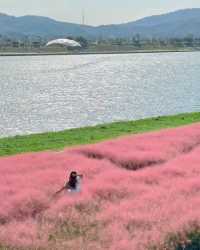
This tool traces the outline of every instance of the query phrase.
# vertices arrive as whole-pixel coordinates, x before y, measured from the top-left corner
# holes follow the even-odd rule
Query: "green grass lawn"
[[[89,127],[74,129],[67,130],[59,132],[52,132],[22,136],[18,136],[0,139],[0,156],[4,156],[27,152],[34,152],[48,150],[59,150],[65,147],[76,146],[74,145],[90,144],[124,135],[131,134],[143,133],[143,132],[159,130],[165,128],[169,128],[200,122],[200,113],[199,113],[178,114],[180,115],[152,118],[135,121],[119,122],[95,126],[96,127]]]

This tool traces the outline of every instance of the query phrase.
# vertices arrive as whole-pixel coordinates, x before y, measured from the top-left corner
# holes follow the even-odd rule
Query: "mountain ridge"
[[[83,36],[87,38],[131,38],[138,34],[142,37],[151,38],[171,38],[175,37],[180,38],[184,37],[188,35],[192,35],[195,37],[200,37],[200,8],[190,8],[192,9],[187,9],[175,11],[163,14],[150,16],[139,19],[135,21],[119,24],[101,25],[97,26],[83,25],[74,23],[59,21],[49,17],[30,15],[26,15],[18,17],[0,13],[0,34],[6,36],[39,36],[49,38],[53,38],[67,36]]]

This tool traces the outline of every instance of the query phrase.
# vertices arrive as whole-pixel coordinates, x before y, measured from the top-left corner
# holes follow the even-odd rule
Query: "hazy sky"
[[[85,20],[86,24],[94,25],[116,23],[121,23],[129,21],[132,21],[145,16],[163,13],[174,10],[188,8],[193,8],[200,7],[200,0],[56,0],[0,0],[0,12],[1,12],[18,16],[29,14],[47,16],[51,17],[58,20],[62,20],[70,22],[81,23],[82,18],[81,17],[84,9],[85,15]]]

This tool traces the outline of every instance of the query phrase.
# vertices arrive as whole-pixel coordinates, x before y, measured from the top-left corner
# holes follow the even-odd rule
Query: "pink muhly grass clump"
[[[152,133],[134,136],[130,136],[105,142],[90,146],[85,146],[73,151],[84,155],[89,158],[99,159],[100,160],[105,159],[114,163],[124,168],[132,170],[136,170],[141,168],[159,164],[163,163],[169,160],[174,158],[180,154],[189,152],[195,147],[200,144],[200,136],[199,125],[194,125],[190,127],[185,127],[172,130],[164,130],[160,132]]]
[[[26,220],[28,221],[17,222],[19,221],[14,221],[3,226],[0,226],[0,241],[9,246],[10,245],[14,246],[15,248],[20,247],[26,248],[34,246],[36,249],[38,245],[39,246],[45,246],[45,241],[42,234],[41,235],[40,229],[36,223],[32,220]]]
[[[134,136],[128,136],[94,145],[84,146],[60,152],[48,152],[28,154],[0,158],[0,242],[5,245],[25,247],[34,247],[41,246],[47,249],[82,249],[80,245],[84,244],[85,249],[122,249],[143,250],[152,242],[160,244],[169,232],[178,232],[193,221],[199,222],[200,188],[199,180],[200,176],[200,125],[196,124],[191,126]],[[73,169],[84,175],[82,192],[76,194],[62,193],[53,199],[53,194],[63,186],[69,174]]]

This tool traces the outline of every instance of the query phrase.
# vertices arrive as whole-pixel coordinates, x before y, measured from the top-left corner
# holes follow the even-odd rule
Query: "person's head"
[[[76,171],[72,171],[70,174],[70,179],[76,179],[77,175],[77,172]]]
[[[78,175],[76,171],[72,171],[70,174],[70,179],[76,179],[77,177],[82,178],[83,178],[83,175],[79,174]]]

